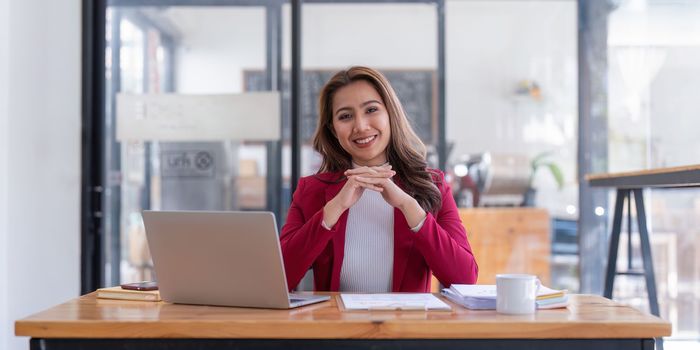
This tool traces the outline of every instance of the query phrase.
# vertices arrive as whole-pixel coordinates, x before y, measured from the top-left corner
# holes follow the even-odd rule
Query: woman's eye
[[[379,109],[376,107],[370,107],[367,109],[367,113],[373,113],[377,111]]]
[[[338,116],[339,121],[340,120],[344,120],[350,118],[350,114],[345,113],[347,114],[342,114]]]

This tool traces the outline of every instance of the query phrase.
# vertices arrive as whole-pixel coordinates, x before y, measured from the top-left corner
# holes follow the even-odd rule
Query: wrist
[[[411,229],[416,228],[427,217],[427,213],[413,197],[410,197],[410,199],[403,203],[400,209],[406,219],[407,223]]]
[[[335,212],[341,213],[347,209],[349,208],[345,208],[338,202],[337,198],[333,198],[329,202],[328,201],[324,207],[334,211]]]
[[[331,200],[324,206],[323,211],[323,222],[328,228],[332,228],[336,223],[341,215],[344,211],[340,205],[333,200]]]
[[[408,211],[413,211],[417,209],[415,208],[420,208],[420,206],[415,198],[411,197],[412,196],[407,196],[407,197],[398,207],[404,214]]]

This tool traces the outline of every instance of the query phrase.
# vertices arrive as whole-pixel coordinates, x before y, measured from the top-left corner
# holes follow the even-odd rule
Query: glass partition
[[[263,104],[250,93],[263,91],[274,92],[279,89],[272,73],[278,69],[274,62],[280,60],[271,51],[282,44],[269,33],[279,27],[280,3],[239,6],[232,0],[229,6],[205,6],[193,1],[191,6],[122,6],[117,0],[107,8],[105,77],[107,110],[105,152],[104,241],[105,270],[104,281],[106,285],[154,279],[141,216],[142,210],[268,210],[276,213],[280,224],[285,220],[279,209],[289,201],[289,189],[281,185],[282,116],[279,93],[266,94]],[[258,80],[251,83],[245,78],[254,71]],[[243,114],[253,104],[255,115]]]

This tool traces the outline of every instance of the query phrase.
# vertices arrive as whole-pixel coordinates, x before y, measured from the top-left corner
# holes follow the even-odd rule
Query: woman
[[[427,168],[424,145],[411,128],[398,98],[386,78],[379,72],[370,68],[357,66],[336,73],[323,88],[320,95],[319,123],[314,138],[314,149],[322,155],[322,164],[317,174],[300,179],[280,238],[289,289],[296,287],[309,268],[313,268],[315,290],[329,291],[380,292],[429,292],[432,272],[445,287],[455,283],[476,283],[478,269],[448,185],[441,172]]]

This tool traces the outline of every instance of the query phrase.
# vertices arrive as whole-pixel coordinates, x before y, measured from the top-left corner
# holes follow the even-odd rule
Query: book
[[[449,288],[442,289],[442,295],[454,302],[470,309],[480,310],[491,309],[496,309],[496,300],[497,296],[496,289],[496,285],[476,285],[454,284]],[[568,306],[568,295],[566,290],[557,290],[541,285],[538,290],[536,302],[538,309],[546,309],[559,308]]]
[[[115,287],[110,287],[97,289],[97,298],[106,299],[130,300],[141,301],[152,301],[156,302],[162,300],[160,294],[158,290],[148,291],[142,291],[122,289],[119,285]]]

